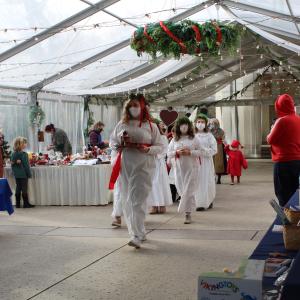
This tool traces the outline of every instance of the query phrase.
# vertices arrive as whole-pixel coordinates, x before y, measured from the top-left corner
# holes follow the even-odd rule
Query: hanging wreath
[[[240,26],[231,24],[229,25],[211,21],[209,21],[203,24],[188,20],[175,23],[170,21],[155,23],[151,23],[137,29],[133,34],[131,41],[131,48],[136,51],[138,56],[141,56],[144,52],[152,56],[152,58],[156,58],[159,51],[164,57],[172,56],[178,60],[182,54],[196,55],[203,53],[212,55],[217,55],[220,49],[228,50],[231,53],[236,50],[241,33]]]
[[[33,126],[37,126],[39,129],[45,118],[45,114],[41,107],[37,105],[33,105],[35,106],[31,106],[29,116],[30,124]]]

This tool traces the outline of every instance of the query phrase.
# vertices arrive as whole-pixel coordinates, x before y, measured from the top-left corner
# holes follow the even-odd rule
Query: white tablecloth
[[[112,193],[108,190],[109,180],[111,172],[111,164],[101,164],[103,165],[89,166],[40,166],[31,168],[32,172],[32,177],[29,181],[29,199],[32,204],[41,205],[105,205],[112,201]],[[6,176],[13,191],[15,188],[15,181],[10,168],[5,168],[5,178]]]

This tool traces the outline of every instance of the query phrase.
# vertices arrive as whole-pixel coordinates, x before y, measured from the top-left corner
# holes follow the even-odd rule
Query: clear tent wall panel
[[[138,57],[134,51],[128,46],[102,59],[83,68],[68,75],[61,79],[50,84],[44,88],[48,90],[77,88],[82,89],[90,89],[119,75],[124,73],[151,60],[148,56]]]
[[[86,8],[86,4],[78,0],[28,0],[24,1],[16,0],[0,0],[0,47],[0,53],[1,53],[36,34],[54,25]]]
[[[76,31],[71,28],[66,31],[59,33],[24,51],[3,62],[0,70],[1,74],[5,74],[5,76],[0,76],[0,81],[2,85],[24,87],[28,87],[60,71],[70,67],[74,64],[79,62],[107,49],[116,44],[128,38],[133,31],[133,27],[129,26],[120,26],[120,22],[116,19],[103,12],[99,12],[75,25]],[[96,24],[103,24],[96,27],[93,26]]]

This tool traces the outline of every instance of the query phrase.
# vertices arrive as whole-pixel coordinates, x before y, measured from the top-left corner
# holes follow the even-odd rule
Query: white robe
[[[139,121],[134,121],[132,120],[127,123],[119,122],[116,127],[110,138],[110,146],[113,148],[121,144],[121,137],[124,131],[126,131],[132,143],[151,144],[150,151],[147,153],[143,153],[136,149],[129,148],[125,148],[122,153],[121,171],[118,180],[120,180],[120,198],[122,203],[123,211],[130,237],[133,238],[143,239],[146,232],[145,229],[144,224],[147,208],[147,200],[152,188],[152,182],[155,170],[155,163],[156,155],[162,152],[163,148],[160,133],[156,125],[152,123],[152,131],[148,122],[143,122],[140,128],[139,125]]]
[[[168,171],[167,170],[165,158],[167,154],[168,148],[168,140],[166,136],[162,135],[161,137],[164,147],[163,152],[157,156],[156,162],[156,168],[151,192],[148,199],[148,206],[168,206],[172,205],[172,197],[170,188],[169,183]]]
[[[213,157],[217,152],[217,144],[215,139],[213,135],[210,133],[201,132],[203,133],[197,133],[195,137],[199,140],[202,149],[200,158],[201,158],[200,172],[198,184],[198,191],[196,194],[196,206],[199,207],[205,208],[207,209],[214,200],[216,194],[215,175],[215,171],[214,166]]]
[[[198,139],[196,138],[191,139],[187,136],[182,136],[178,142],[174,138],[170,143],[168,151],[168,158],[175,158],[175,166],[174,170],[175,178],[175,183],[178,193],[181,197],[180,203],[178,209],[179,212],[191,212],[195,210],[196,206],[196,193],[198,189],[199,175],[200,160],[199,158],[201,154],[201,147]],[[183,156],[176,158],[176,151],[184,148],[191,150],[191,156]]]

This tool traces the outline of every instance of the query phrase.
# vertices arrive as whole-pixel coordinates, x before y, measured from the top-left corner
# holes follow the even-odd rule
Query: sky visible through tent
[[[28,1],[10,0],[0,0],[0,85],[4,87],[14,87],[29,88],[56,74],[55,80],[48,80],[46,85],[42,86],[43,90],[54,91],[69,94],[113,94],[138,89],[142,90],[145,86],[149,87],[162,79],[169,79],[174,72],[178,73],[188,63],[192,61],[191,57],[185,56],[182,60],[162,59],[161,63],[154,62],[146,55],[139,57],[127,44],[95,61],[84,63],[81,68],[80,63],[129,39],[137,26],[142,26],[148,23],[172,18],[186,12],[190,12],[185,18],[200,22],[212,19],[229,22],[236,21],[241,22],[251,30],[260,30],[258,34],[276,46],[274,50],[279,58],[283,54],[289,57],[288,64],[298,64],[300,49],[300,2],[296,0],[271,0],[263,1],[257,0],[245,1],[223,0],[215,1],[193,0],[139,0],[101,1],[113,4],[70,26],[61,28],[61,31],[41,41],[37,37],[34,45],[6,59],[1,59],[1,54],[8,52],[32,37],[43,32],[60,22],[93,7],[102,2],[94,0],[85,1],[75,0],[32,0]],[[142,69],[154,63],[158,64],[154,69],[134,75],[137,68]],[[233,67],[229,72],[234,72],[235,78],[244,76],[243,69]],[[257,64],[257,71],[269,64]],[[227,85],[230,79],[219,85],[219,89]],[[220,73],[224,78],[228,77],[228,72]],[[247,73],[256,71],[249,68]],[[183,73],[179,78],[187,75]],[[200,3],[205,4],[199,8]],[[130,69],[133,75],[131,78]]]

